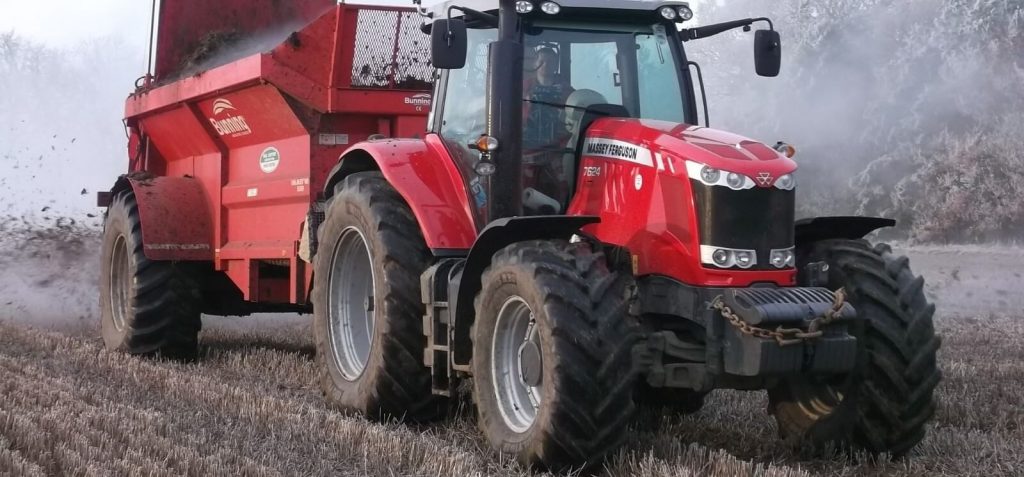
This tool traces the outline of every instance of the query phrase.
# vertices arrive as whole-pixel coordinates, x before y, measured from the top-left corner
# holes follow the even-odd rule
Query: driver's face
[[[547,77],[555,74],[557,70],[557,57],[552,51],[545,50],[538,53],[535,59],[533,67],[535,71],[537,71],[538,76]]]

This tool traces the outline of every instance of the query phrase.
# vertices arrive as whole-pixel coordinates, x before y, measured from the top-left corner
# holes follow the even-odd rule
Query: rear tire
[[[375,420],[393,418],[416,421],[433,420],[443,409],[441,399],[432,395],[429,369],[424,365],[423,358],[426,341],[422,328],[423,306],[421,302],[419,278],[432,259],[412,212],[399,194],[376,171],[351,174],[338,184],[319,231],[319,248],[314,260],[314,328],[318,365],[321,371],[321,387],[327,401],[333,408],[362,415]]]
[[[769,409],[775,415],[781,435],[804,445],[815,451],[833,445],[846,450],[862,449],[874,454],[887,453],[899,458],[910,450],[925,436],[925,425],[935,412],[934,390],[940,379],[935,355],[941,343],[933,328],[934,305],[928,303],[923,292],[923,278],[914,276],[905,257],[896,257],[887,245],[881,244],[873,248],[865,240],[828,240],[812,244],[808,250],[798,251],[800,265],[823,260],[829,265],[829,289],[845,288],[850,302],[865,321],[857,336],[860,346],[855,370],[843,379],[828,383],[805,378],[790,379],[769,390]]]
[[[532,241],[513,244],[497,252],[482,278],[482,288],[475,299],[476,319],[473,330],[473,381],[480,428],[495,449],[515,456],[526,466],[540,465],[553,469],[595,466],[622,443],[635,411],[632,395],[635,388],[635,375],[631,368],[631,349],[638,336],[638,327],[626,312],[626,289],[631,277],[609,270],[602,254],[591,253],[588,248],[559,241]]]
[[[132,191],[116,194],[106,213],[102,243],[100,292],[101,332],[106,348],[136,355],[157,355],[174,359],[193,359],[196,355],[201,321],[198,285],[185,263],[148,260],[145,255],[137,202]]]

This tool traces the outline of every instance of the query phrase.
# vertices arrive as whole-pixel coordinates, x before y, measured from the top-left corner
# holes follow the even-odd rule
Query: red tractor
[[[451,0],[428,11],[334,4],[334,0],[223,0],[162,1],[154,71],[126,101],[131,171],[99,198],[107,209],[102,256],[102,331],[107,347],[135,354],[192,357],[197,350],[201,314],[234,315],[271,311],[312,312],[323,392],[331,406],[374,419],[430,420],[441,416],[463,380],[470,382],[481,429],[495,449],[515,455],[525,464],[559,468],[595,464],[621,444],[638,402],[692,412],[713,389],[767,390],[781,436],[815,449],[828,443],[875,453],[905,454],[921,440],[935,407],[938,343],[921,279],[885,245],[871,245],[863,236],[894,221],[869,217],[794,218],[793,150],[781,142],[776,148],[705,125],[700,127],[694,87],[704,87],[683,45],[732,29],[767,23],[754,37],[756,71],[767,77],[779,73],[781,38],[765,17],[686,29],[693,12],[683,1]]]

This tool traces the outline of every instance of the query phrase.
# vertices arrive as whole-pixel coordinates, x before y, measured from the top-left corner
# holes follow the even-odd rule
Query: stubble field
[[[463,409],[448,420],[430,425],[375,424],[326,409],[318,389],[307,317],[205,318],[201,359],[190,364],[134,358],[105,351],[96,336],[93,290],[81,282],[94,278],[90,263],[69,268],[90,245],[17,261],[0,259],[0,474],[1,475],[528,475],[506,456],[492,454],[477,429],[470,410]],[[929,280],[929,293],[940,307],[936,325],[944,340],[939,355],[944,376],[938,390],[939,409],[927,436],[907,461],[873,462],[863,457],[801,458],[776,439],[774,423],[765,412],[767,400],[763,393],[718,391],[710,395],[703,410],[693,415],[662,415],[647,409],[629,432],[629,444],[606,464],[603,475],[710,475],[1024,475],[1024,373],[1024,298],[1017,291],[1024,265],[1024,252],[1017,248],[971,247],[911,248],[912,265]]]

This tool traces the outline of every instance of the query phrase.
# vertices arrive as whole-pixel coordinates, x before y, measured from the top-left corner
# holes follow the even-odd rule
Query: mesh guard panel
[[[430,90],[434,70],[430,63],[429,46],[429,38],[420,30],[418,14],[414,12],[403,12],[368,9],[360,9],[358,15],[351,83],[353,88],[396,89],[411,90]]]

